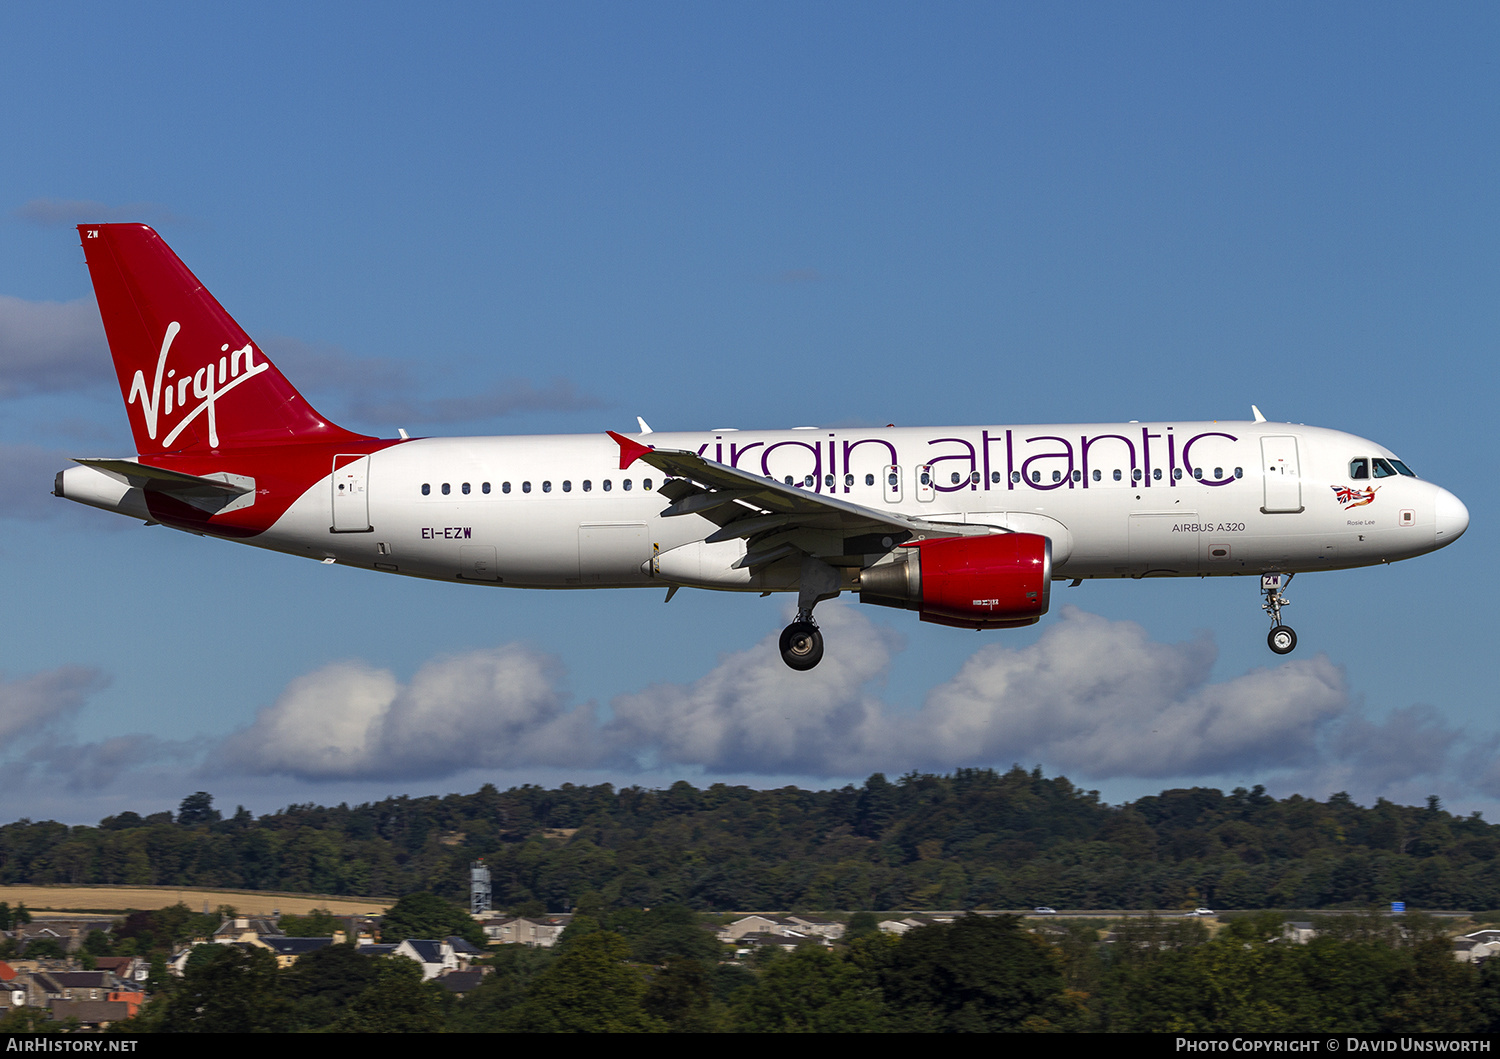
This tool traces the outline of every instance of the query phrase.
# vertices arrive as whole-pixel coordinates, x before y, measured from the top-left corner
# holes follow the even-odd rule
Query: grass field
[[[264,915],[278,910],[284,914],[305,915],[315,908],[326,908],[338,915],[379,914],[394,903],[394,899],[335,897],[271,892],[140,886],[104,886],[68,885],[48,886],[14,885],[0,887],[0,900],[13,906],[22,902],[34,915],[45,914],[123,913],[128,910],[153,910],[182,902],[195,911],[212,911],[223,905],[232,906],[240,915]]]

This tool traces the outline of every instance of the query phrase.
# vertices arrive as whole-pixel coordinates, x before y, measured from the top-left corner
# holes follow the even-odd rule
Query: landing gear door
[[[368,479],[369,457],[360,455],[339,455],[334,457],[334,467],[332,475],[332,521],[331,532],[369,532],[372,528],[369,522]]]
[[[1294,436],[1267,436],[1261,438],[1264,496],[1263,513],[1297,513],[1303,510],[1297,440]]]

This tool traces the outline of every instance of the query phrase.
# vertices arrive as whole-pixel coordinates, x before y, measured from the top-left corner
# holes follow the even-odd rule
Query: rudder
[[[141,224],[94,224],[78,228],[138,453],[209,452],[252,445],[350,441],[364,437],[330,423],[315,411],[153,229]]]

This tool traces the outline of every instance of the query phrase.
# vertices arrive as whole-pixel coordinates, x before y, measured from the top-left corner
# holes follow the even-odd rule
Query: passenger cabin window
[[[470,483],[466,482],[461,484],[461,492],[466,495],[470,494],[471,490]]]
[[[1060,482],[1062,478],[1062,473],[1058,470],[1052,470],[1052,481],[1055,483]]]
[[[487,495],[491,493],[491,482],[483,482],[481,488],[482,493]]]
[[[1368,479],[1369,475],[1368,461],[1364,458],[1358,458],[1350,461],[1349,468],[1349,476],[1351,479],[1360,480]]]
[[[571,492],[572,484],[570,480],[564,480],[562,484],[562,491],[566,493]]]
[[[1021,477],[1021,473],[1017,471],[1013,471],[1011,474],[1011,481],[1013,484],[1020,483],[1022,479]]]
[[[602,487],[603,491],[611,491],[612,487],[612,483],[611,480],[604,480],[602,483]]]
[[[430,483],[424,483],[421,487],[421,492],[423,496],[430,495],[431,489]]]
[[[1235,467],[1234,470],[1234,478],[1239,479],[1243,477],[1243,471],[1242,467]]]
[[[875,484],[874,474],[865,474],[865,484],[867,487],[872,486]],[[850,474],[846,476],[846,486],[853,486],[854,475]]]
[[[1093,481],[1098,482],[1102,480],[1102,472],[1098,469],[1094,469],[1092,473],[1092,477]]]
[[[1202,480],[1204,476],[1203,468],[1195,468],[1192,473],[1195,480]]]
[[[1213,476],[1215,480],[1220,480],[1224,477],[1222,468],[1217,466],[1214,470]]]
[[[622,488],[626,491],[630,491],[632,487],[632,479],[625,479],[622,484]]]
[[[531,491],[531,484],[528,480],[522,483],[522,492],[529,494]]]
[[[511,483],[507,481],[507,482],[502,483],[502,493],[507,494],[511,493]]]
[[[991,484],[1000,484],[1002,480],[1001,472],[993,471],[990,478]]]
[[[1174,468],[1172,474],[1173,480],[1181,480],[1183,476],[1182,468]]]
[[[592,488],[591,480],[584,480],[582,483],[582,488],[583,492],[590,492]]]
[[[451,491],[451,487],[449,483],[443,483],[441,487],[441,493],[444,495],[449,495]]]
[[[1114,469],[1112,475],[1114,480],[1118,482],[1122,480],[1122,473],[1121,469]]]
[[[1152,474],[1153,480],[1159,481],[1162,480],[1162,472],[1160,468],[1154,468]]]
[[[1139,468],[1134,468],[1132,471],[1132,481],[1138,482],[1142,480],[1143,476],[1143,471]]]
[[[643,490],[650,491],[652,488],[652,481],[649,477],[642,480],[642,486]]]
[[[1039,483],[1041,479],[1041,475],[1039,471],[1032,471],[1032,480],[1033,484]]]

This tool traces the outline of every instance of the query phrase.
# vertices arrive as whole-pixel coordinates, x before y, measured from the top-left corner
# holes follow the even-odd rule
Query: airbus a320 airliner
[[[800,610],[780,638],[781,656],[792,669],[811,670],[824,654],[813,607],[848,590],[863,602],[917,611],[921,620],[973,630],[1034,624],[1048,609],[1053,581],[1119,577],[1248,575],[1260,577],[1272,651],[1286,655],[1298,638],[1281,620],[1282,589],[1295,573],[1388,563],[1445,547],[1466,532],[1469,512],[1454,494],[1421,479],[1382,445],[1339,431],[1266,422],[1180,422],[865,429],[860,428],[652,433],[643,420],[634,434],[381,439],[340,429],[315,411],[153,230],[137,223],[78,227],[139,455],[84,459],[56,476],[55,495],[159,525],[378,571],[478,585],[560,589],[665,586],[760,592],[797,592]]]

